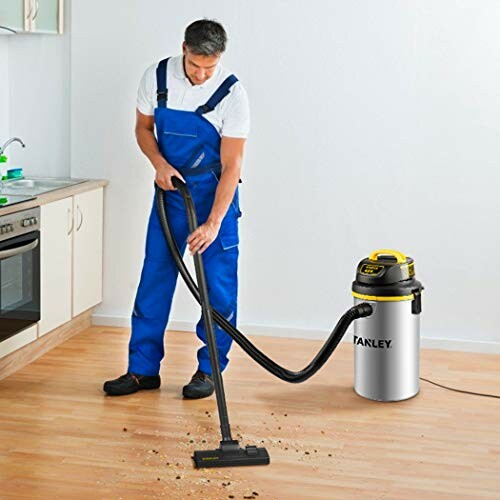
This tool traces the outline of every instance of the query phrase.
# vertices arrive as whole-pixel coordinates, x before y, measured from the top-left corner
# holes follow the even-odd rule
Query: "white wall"
[[[184,26],[203,15],[219,19],[227,28],[230,40],[224,62],[243,80],[251,99],[252,129],[245,160],[241,190],[240,324],[306,330],[311,337],[330,330],[343,310],[351,305],[350,286],[357,262],[375,248],[394,247],[415,257],[417,274],[425,286],[422,334],[425,338],[500,342],[496,305],[500,268],[494,263],[500,243],[498,187],[500,183],[499,169],[500,61],[498,57],[500,6],[496,1],[452,0],[414,4],[397,0],[311,2],[258,0],[251,2],[214,1],[166,2],[159,0],[127,2],[90,0],[73,5],[71,56],[72,101],[71,172],[74,176],[109,178],[110,182],[106,197],[104,302],[99,308],[100,321],[128,322],[142,262],[146,221],[151,204],[153,173],[136,145],[133,133],[136,89],[144,68],[161,58],[179,52]],[[171,319],[189,324],[197,320],[198,310],[181,283]]]
[[[65,176],[70,175],[69,155],[70,139],[69,121],[70,111],[70,51],[69,0],[65,1],[65,34],[61,36],[53,35],[29,35],[19,34],[2,38],[8,39],[9,111],[9,135],[21,137],[26,144],[24,150],[14,143],[8,151],[9,165],[23,167],[26,175]]]

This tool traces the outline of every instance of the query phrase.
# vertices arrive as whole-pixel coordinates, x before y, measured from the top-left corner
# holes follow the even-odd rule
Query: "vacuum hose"
[[[303,369],[295,372],[282,367],[267,356],[255,346],[221,314],[211,307],[212,314],[216,323],[231,336],[236,343],[253,359],[266,370],[277,377],[287,382],[294,383],[304,382],[319,370],[329,358],[346,332],[351,323],[356,319],[372,315],[373,309],[369,303],[361,303],[351,308],[343,314],[325,343],[310,363]],[[178,269],[186,284],[196,300],[201,305],[200,293],[197,286],[184,263],[176,242],[174,238],[169,224],[165,206],[165,192],[155,183],[157,205],[160,221],[165,238]],[[194,203],[186,184],[174,175],[171,179],[174,186],[182,196],[186,207],[190,232],[195,231],[198,226]]]

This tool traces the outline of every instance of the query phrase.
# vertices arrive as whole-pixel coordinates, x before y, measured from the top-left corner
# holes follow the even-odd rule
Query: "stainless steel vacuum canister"
[[[373,252],[370,256],[359,263],[352,289],[355,304],[367,301],[373,308],[373,314],[368,317],[356,320],[354,327],[354,364],[355,368],[354,389],[359,396],[378,401],[399,401],[414,397],[419,391],[419,363],[421,296],[423,288],[420,282],[415,279],[414,260],[397,251],[384,249]]]

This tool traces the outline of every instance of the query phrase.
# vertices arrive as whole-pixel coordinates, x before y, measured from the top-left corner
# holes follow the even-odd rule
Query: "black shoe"
[[[109,395],[117,396],[120,395],[125,395],[134,393],[140,390],[147,390],[160,388],[161,380],[159,375],[153,376],[145,376],[129,373],[127,373],[114,380],[107,381],[104,383],[103,390]]]
[[[214,390],[214,384],[211,376],[199,370],[193,375],[193,376],[189,384],[183,387],[183,394],[184,398],[193,399],[205,398],[213,394]]]

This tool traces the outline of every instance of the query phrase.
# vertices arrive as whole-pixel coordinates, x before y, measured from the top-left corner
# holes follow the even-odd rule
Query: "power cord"
[[[427,382],[442,388],[457,392],[474,395],[487,397],[496,398],[500,399],[500,395],[487,394],[468,391],[453,388],[442,385],[425,378],[420,377],[420,379]]]

